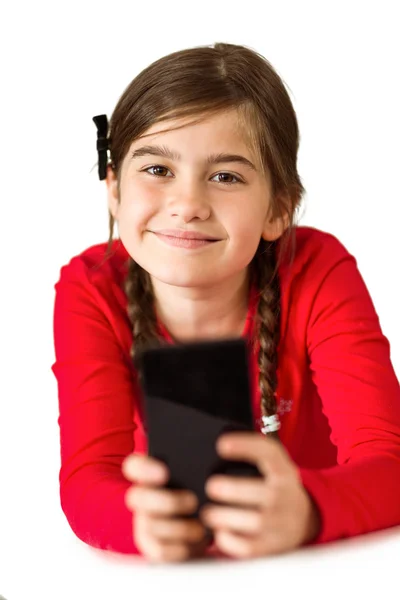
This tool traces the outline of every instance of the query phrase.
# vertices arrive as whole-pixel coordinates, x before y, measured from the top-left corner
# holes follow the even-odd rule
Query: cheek
[[[262,221],[259,215],[248,213],[250,212],[244,210],[240,212],[242,217],[238,220],[228,222],[226,227],[229,237],[229,248],[232,257],[237,264],[244,266],[248,265],[256,253],[262,234]]]
[[[218,217],[220,221],[224,226],[233,244],[235,245],[257,246],[260,239],[263,227],[263,220],[261,212],[257,207],[251,207],[244,199],[242,204],[229,207],[225,214],[221,213]]]
[[[145,228],[151,218],[158,210],[157,195],[146,186],[132,185],[128,189],[124,191],[123,204],[122,202],[123,209],[121,216],[121,224],[125,222],[128,223],[131,228],[136,230]]]

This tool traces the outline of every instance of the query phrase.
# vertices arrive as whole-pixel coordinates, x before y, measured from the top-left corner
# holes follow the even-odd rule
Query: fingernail
[[[190,494],[188,497],[188,501],[190,505],[191,508],[192,506],[194,511],[195,510],[198,508],[199,502],[197,496],[194,494]]]
[[[207,507],[203,507],[199,512],[199,514],[200,518],[205,519],[206,519],[209,513],[209,508]]]
[[[149,475],[158,479],[165,477],[166,473],[165,469],[160,465],[152,465],[149,469]]]
[[[220,488],[221,482],[221,480],[217,477],[211,477],[206,483],[206,492],[211,493],[218,492]]]
[[[222,437],[218,440],[217,444],[217,448],[218,452],[228,452],[231,448],[231,439],[226,437]]]
[[[131,460],[127,458],[127,459],[124,460],[122,464],[122,470],[126,475],[130,475],[131,465]]]

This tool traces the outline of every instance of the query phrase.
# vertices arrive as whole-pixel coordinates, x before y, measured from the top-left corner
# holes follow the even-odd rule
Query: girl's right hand
[[[135,544],[144,556],[154,562],[176,562],[203,555],[209,542],[204,527],[198,519],[180,518],[194,513],[198,504],[196,496],[188,490],[171,490],[165,487],[169,477],[168,469],[164,463],[148,456],[136,454],[131,454],[122,462],[122,472],[125,477],[134,483],[125,494],[125,504],[133,513],[133,525]]]

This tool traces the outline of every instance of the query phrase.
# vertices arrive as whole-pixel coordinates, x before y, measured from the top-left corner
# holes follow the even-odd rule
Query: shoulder
[[[107,255],[107,241],[89,247],[74,256],[65,264],[61,267],[58,281],[53,285],[56,292],[56,305],[63,308],[80,305],[80,309],[85,309],[89,306],[95,307],[108,317],[110,321],[121,319],[126,319],[126,308],[127,300],[123,284],[127,273],[129,256],[120,239],[112,241],[109,255]]]
[[[107,255],[107,242],[103,242],[89,247],[83,250],[79,253],[71,257],[67,263],[61,266],[60,273],[60,281],[71,278],[82,283],[86,281],[95,284],[99,281],[104,280],[109,280],[120,284],[126,271],[129,256],[121,240],[113,240],[110,250],[109,255]]]
[[[316,260],[328,258],[330,255],[334,261],[341,257],[349,256],[349,252],[342,242],[334,234],[309,226],[298,226],[296,229],[296,258],[304,260]]]
[[[297,226],[294,231],[295,241],[295,250],[292,264],[290,264],[290,252],[286,253],[280,272],[282,277],[290,279],[302,277],[317,279],[322,277],[343,260],[350,260],[355,262],[355,258],[348,250],[344,244],[334,235],[328,232],[309,226]]]
[[[132,330],[127,311],[127,298],[123,284],[127,272],[129,255],[119,239],[113,241],[108,256],[107,251],[108,242],[104,242],[91,246],[71,257],[69,261],[61,267],[59,278],[55,285],[54,321],[58,326],[56,335],[64,335],[66,329],[71,328],[74,334],[97,338],[100,349],[104,349],[102,340],[108,339],[108,345],[111,349],[112,341],[106,336],[111,332],[122,348],[123,356],[129,361],[130,348],[132,344]]]
[[[360,286],[361,275],[355,258],[341,241],[335,235],[313,227],[303,226],[296,226],[295,231],[295,250],[293,259],[291,263],[290,246],[279,268],[279,272],[282,302],[291,306],[291,310],[295,311],[295,306],[304,315],[308,313],[311,307],[322,302],[331,303],[333,296],[339,301],[356,286]]]

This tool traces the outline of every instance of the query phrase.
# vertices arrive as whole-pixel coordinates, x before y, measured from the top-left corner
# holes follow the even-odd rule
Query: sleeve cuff
[[[299,469],[303,485],[314,503],[320,517],[320,526],[319,533],[310,541],[303,545],[306,546],[321,544],[341,538],[346,537],[339,529],[342,518],[339,503],[336,503],[334,497],[332,497],[332,491],[327,484],[326,478],[321,470],[302,468]]]

